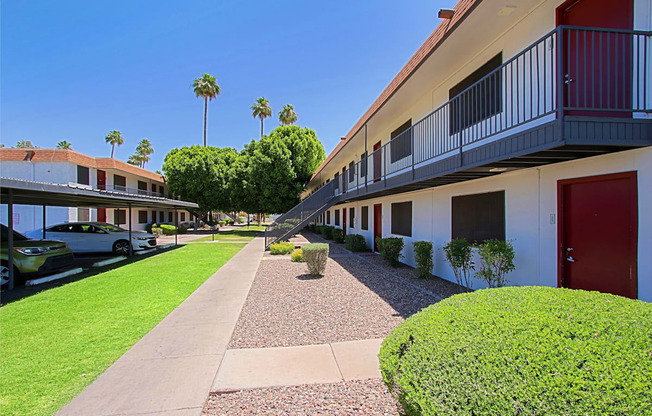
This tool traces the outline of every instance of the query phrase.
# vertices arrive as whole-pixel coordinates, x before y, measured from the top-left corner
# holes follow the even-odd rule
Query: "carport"
[[[7,204],[8,216],[8,222],[7,226],[9,230],[7,246],[8,250],[9,276],[8,289],[12,290],[14,286],[13,253],[13,205],[37,205],[43,207],[43,232],[45,236],[47,206],[72,207],[107,208],[127,208],[128,214],[130,254],[133,254],[132,239],[132,218],[131,207],[174,209],[175,235],[175,246],[177,242],[177,234],[178,222],[177,209],[191,210],[199,208],[196,203],[146,195],[130,194],[112,190],[93,189],[81,186],[65,185],[37,182],[5,178],[0,178],[0,199],[3,204]]]

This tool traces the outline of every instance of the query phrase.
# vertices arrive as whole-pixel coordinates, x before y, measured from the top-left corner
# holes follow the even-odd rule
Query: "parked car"
[[[100,222],[70,222],[51,226],[46,228],[46,238],[50,238],[65,241],[73,252],[77,253],[98,252],[112,252],[121,255],[129,254],[129,242],[128,231],[120,227],[111,224]],[[131,243],[134,251],[152,248],[156,246],[156,240],[155,236],[144,231],[132,231]],[[34,238],[42,238],[42,229],[38,229],[27,233],[27,236]]]
[[[14,230],[13,235],[14,252],[13,253],[13,262],[15,274],[15,280],[20,280],[30,274],[40,274],[49,272],[71,266],[74,261],[74,255],[66,243],[62,241],[42,240],[36,240],[32,239]],[[0,252],[0,283],[3,285],[8,282],[9,272],[9,267],[7,243],[8,243],[9,229],[4,224],[0,224],[1,232],[0,240],[2,241]]]

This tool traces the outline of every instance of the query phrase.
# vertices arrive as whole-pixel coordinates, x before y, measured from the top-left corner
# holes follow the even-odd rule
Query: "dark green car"
[[[14,251],[13,256],[13,260],[15,276],[15,281],[20,281],[30,274],[42,274],[71,266],[74,261],[74,256],[68,246],[65,242],[51,240],[34,240],[29,238],[18,232],[14,231],[13,238]],[[2,286],[8,282],[9,274],[8,249],[7,248],[9,228],[0,223],[1,230],[0,269],[0,279]]]

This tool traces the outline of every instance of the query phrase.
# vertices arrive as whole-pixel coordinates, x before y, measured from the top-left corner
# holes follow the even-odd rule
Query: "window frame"
[[[350,207],[349,210],[349,228],[355,228],[355,207]]]
[[[147,224],[149,215],[147,210],[139,210],[138,213],[138,223],[141,224]],[[144,217],[143,216],[144,213]]]
[[[77,165],[77,183],[83,185],[90,185],[90,168],[81,165]],[[80,181],[80,178],[85,178],[85,183],[84,181]]]
[[[489,239],[505,240],[506,236],[506,194],[504,190],[490,192],[458,195],[451,197],[451,239],[464,238],[472,244],[478,244]]]
[[[340,209],[336,209],[335,211],[334,218],[334,225],[336,226],[340,226],[340,218],[341,214],[340,213]]]
[[[392,235],[397,235],[407,237],[412,237],[413,231],[413,201],[403,201],[399,202],[391,203],[390,210],[391,222],[390,227]],[[401,228],[405,226],[401,221],[406,214],[402,212],[395,212],[395,210],[403,209],[409,205],[409,230]]]
[[[412,155],[412,120],[411,118],[390,133],[390,163],[392,164]],[[405,150],[405,144],[400,142],[403,140],[408,140],[407,146],[407,150]],[[403,136],[409,129],[410,133]],[[399,137],[398,141],[393,141]],[[409,136],[409,139],[404,138]]]
[[[361,209],[361,229],[364,230],[368,230],[369,228],[369,206],[362,206]]]

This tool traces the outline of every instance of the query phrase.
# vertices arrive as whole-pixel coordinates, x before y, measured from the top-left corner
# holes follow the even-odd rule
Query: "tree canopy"
[[[299,198],[312,174],[325,158],[325,152],[314,131],[310,129],[297,126],[281,126],[257,141],[253,141],[239,152],[231,148],[221,148],[195,146],[172,150],[165,158],[163,169],[172,192],[184,199],[198,203],[202,211],[218,210],[227,212],[236,211],[278,213],[287,211],[299,202]]]

